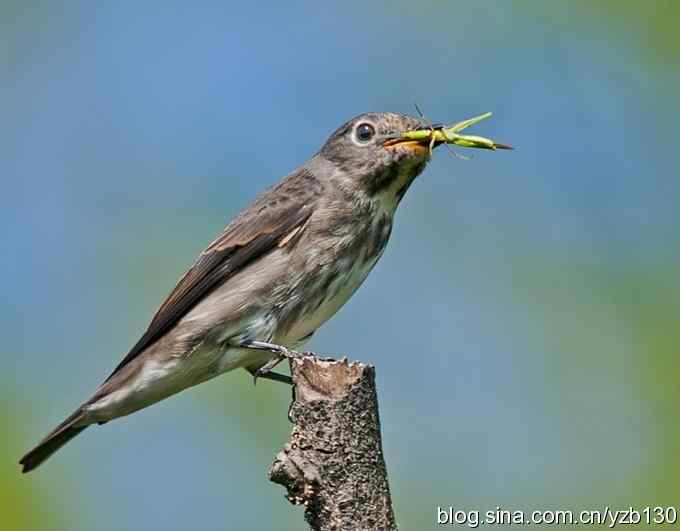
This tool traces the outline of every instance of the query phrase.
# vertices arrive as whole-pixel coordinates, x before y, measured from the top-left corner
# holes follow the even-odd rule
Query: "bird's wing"
[[[107,381],[168,331],[204,297],[244,267],[275,248],[290,244],[297,240],[314,209],[314,198],[309,187],[300,186],[298,180],[288,178],[262,196],[248,209],[230,223],[220,235],[199,257],[192,267],[184,274],[170,294],[157,311],[146,331],[108,378]],[[303,169],[298,171],[310,173]]]

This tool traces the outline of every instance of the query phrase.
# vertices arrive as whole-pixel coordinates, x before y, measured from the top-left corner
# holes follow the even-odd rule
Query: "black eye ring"
[[[375,128],[371,124],[367,123],[363,123],[358,125],[355,132],[356,138],[359,143],[367,143],[374,137],[375,133]]]

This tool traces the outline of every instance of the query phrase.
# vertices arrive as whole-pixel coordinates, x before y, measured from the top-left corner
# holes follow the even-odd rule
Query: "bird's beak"
[[[429,140],[416,140],[400,137],[389,137],[383,144],[384,149],[405,149],[409,151],[414,155],[427,155],[430,151],[430,144]]]

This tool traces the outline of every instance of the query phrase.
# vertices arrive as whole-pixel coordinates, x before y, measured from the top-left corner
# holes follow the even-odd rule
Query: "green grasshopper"
[[[462,121],[447,127],[440,125],[425,127],[415,130],[405,131],[400,134],[401,138],[417,141],[429,141],[430,153],[437,144],[453,144],[463,147],[488,149],[492,150],[503,149],[513,149],[511,146],[495,142],[484,137],[471,135],[464,135],[458,134],[463,130],[484,120],[492,116],[492,112],[488,112],[479,116]]]

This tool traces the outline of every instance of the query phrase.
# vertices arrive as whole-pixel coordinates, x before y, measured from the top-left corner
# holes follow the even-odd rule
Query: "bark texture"
[[[291,372],[294,385],[289,417],[294,426],[290,441],[276,457],[269,470],[269,479],[287,488],[287,497],[291,503],[304,505],[306,520],[314,531],[397,530],[391,502],[386,470],[382,450],[374,367],[357,362],[349,363],[345,360],[325,360],[309,357],[291,361]]]

